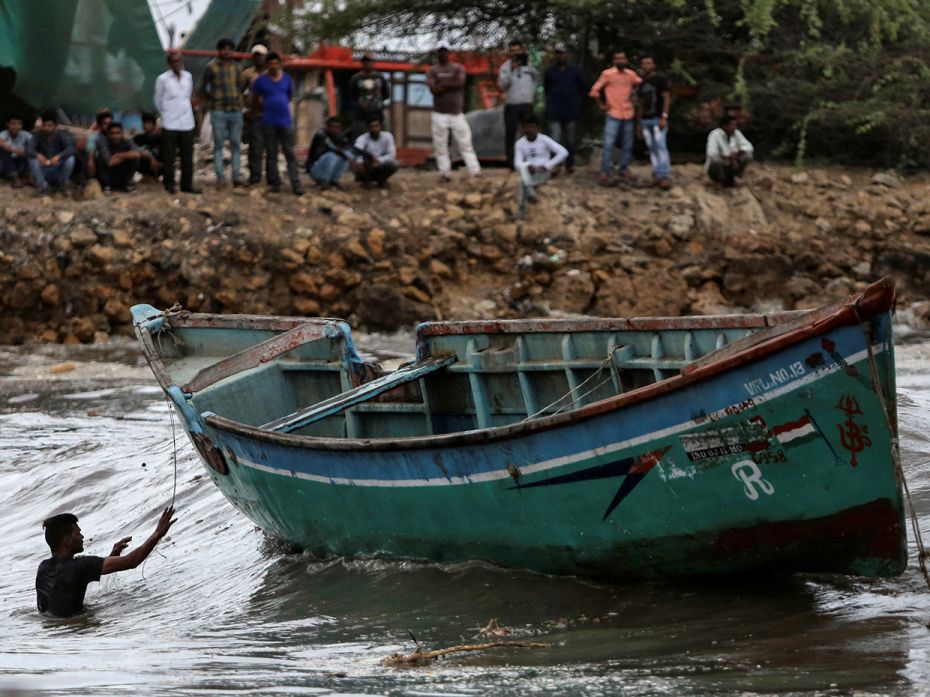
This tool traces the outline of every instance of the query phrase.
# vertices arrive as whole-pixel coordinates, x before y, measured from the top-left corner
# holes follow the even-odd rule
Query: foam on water
[[[930,598],[913,563],[901,578],[883,581],[813,577],[692,584],[642,583],[618,586],[504,570],[479,563],[444,565],[345,559],[318,561],[280,549],[230,506],[209,481],[185,437],[179,440],[177,503],[179,521],[142,569],[110,576],[88,589],[88,614],[68,621],[40,617],[35,611],[34,568],[47,554],[39,524],[48,514],[71,509],[80,516],[88,553],[106,554],[116,539],[131,533],[137,543],[150,533],[160,510],[171,498],[173,479],[171,427],[164,399],[131,346],[109,349],[0,350],[0,426],[0,506],[7,559],[0,583],[0,688],[16,686],[43,694],[202,695],[206,694],[565,695],[850,694],[921,694],[930,683]],[[930,451],[930,342],[898,347],[899,409],[905,468],[925,532],[930,536]],[[493,618],[510,629],[512,638],[546,642],[548,649],[461,655],[424,669],[398,670],[379,665],[387,654],[414,650],[407,630],[431,648],[471,641]],[[64,360],[93,361],[108,368],[101,370],[48,378],[47,366]]]

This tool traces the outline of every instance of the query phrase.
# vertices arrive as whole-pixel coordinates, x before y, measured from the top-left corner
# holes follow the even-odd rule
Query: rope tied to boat
[[[613,380],[613,375],[609,376],[585,392],[573,397],[575,393],[599,375],[612,361],[612,357],[607,357],[600,365],[595,372],[575,387],[534,413],[526,416],[520,423],[528,421],[544,414],[561,402],[566,399],[570,399],[571,401],[551,412],[550,416],[560,413],[576,402],[580,401]]]
[[[927,559],[928,555],[923,541],[918,519],[901,462],[899,440],[895,420],[892,416],[879,379],[877,366],[872,346],[872,334],[870,326],[860,317],[857,306],[853,305],[852,309],[864,334],[873,389],[878,397],[889,431],[893,465],[897,476],[902,485],[906,500],[911,524],[918,553],[918,563],[926,585],[930,591],[930,573],[927,566]]]

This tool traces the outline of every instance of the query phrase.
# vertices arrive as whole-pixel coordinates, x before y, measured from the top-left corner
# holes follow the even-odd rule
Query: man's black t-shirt
[[[342,134],[336,135],[330,134],[326,128],[321,128],[314,136],[311,142],[305,166],[306,171],[309,172],[315,162],[324,154],[328,152],[333,152],[346,159],[345,151],[350,147],[348,139]]]
[[[639,88],[639,99],[642,106],[642,118],[646,119],[655,118],[659,118],[663,112],[664,96],[670,90],[668,81],[664,76],[658,73],[655,73],[644,79]]]
[[[132,140],[138,148],[153,155],[157,159],[161,160],[160,153],[161,151],[162,137],[160,133],[152,133],[152,135],[142,132],[133,136]]]
[[[80,613],[83,609],[83,603],[88,583],[99,581],[101,577],[104,559],[96,556],[80,556],[70,558],[52,557],[41,562],[39,566],[36,579],[37,605],[40,612],[48,612],[53,615],[65,617]]]

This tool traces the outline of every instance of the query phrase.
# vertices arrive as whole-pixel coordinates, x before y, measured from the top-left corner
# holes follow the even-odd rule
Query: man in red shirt
[[[625,52],[619,51],[613,54],[613,66],[603,71],[588,94],[597,100],[600,108],[605,114],[604,141],[600,179],[601,183],[609,183],[612,166],[614,144],[621,138],[621,154],[619,168],[621,177],[631,177],[628,168],[631,161],[635,127],[635,111],[631,96],[634,88],[643,81],[630,67]]]

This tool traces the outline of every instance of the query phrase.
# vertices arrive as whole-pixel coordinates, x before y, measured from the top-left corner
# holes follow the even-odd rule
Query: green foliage
[[[362,30],[367,37],[401,37],[437,35],[467,48],[503,48],[506,36],[523,36],[537,49],[544,50],[555,40],[565,40],[577,47],[576,56],[593,77],[615,47],[634,53],[651,52],[678,85],[697,85],[701,103],[736,103],[752,114],[746,131],[760,154],[803,161],[806,156],[881,166],[930,167],[930,45],[930,0],[416,0],[323,0],[318,13],[306,16],[302,33],[310,40],[349,39]],[[673,107],[674,147],[700,151],[706,131],[708,107],[682,101]],[[587,55],[583,48],[595,38],[601,55]]]

